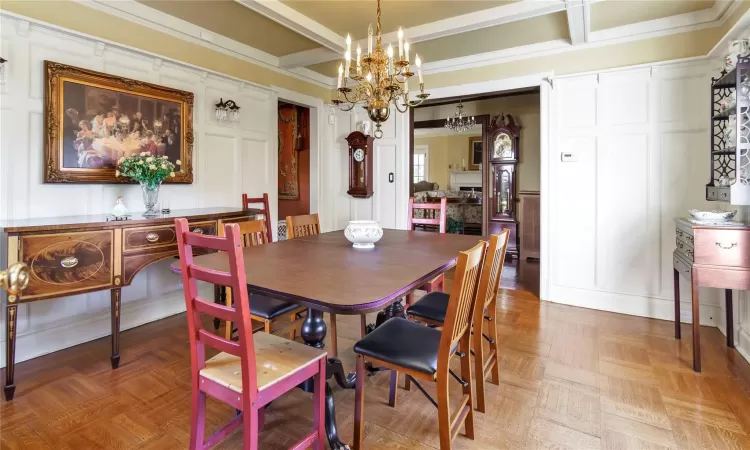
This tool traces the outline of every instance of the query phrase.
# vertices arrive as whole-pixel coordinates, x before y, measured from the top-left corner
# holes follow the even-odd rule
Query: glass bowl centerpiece
[[[124,176],[140,183],[143,195],[143,199],[146,209],[143,215],[145,217],[154,217],[158,215],[155,206],[158,201],[159,189],[162,183],[165,179],[175,177],[175,172],[176,166],[182,165],[180,159],[174,163],[170,162],[167,156],[155,156],[148,152],[141,152],[140,154],[132,156],[119,158],[116,174],[117,177]]]

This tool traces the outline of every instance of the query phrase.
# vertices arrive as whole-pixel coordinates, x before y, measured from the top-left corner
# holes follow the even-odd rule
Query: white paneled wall
[[[125,205],[133,211],[144,210],[138,186],[42,184],[44,59],[190,91],[195,94],[194,125],[194,183],[190,185],[164,185],[160,196],[169,199],[173,209],[225,206],[240,207],[241,193],[260,194],[268,191],[272,205],[277,204],[276,93],[268,89],[149,56],[35,24],[27,28],[17,19],[3,15],[0,46],[6,65],[6,83],[0,86],[0,220],[108,213],[119,195],[125,195]],[[109,291],[23,305],[19,308],[17,362],[109,334]],[[139,274],[132,285],[123,289],[122,329],[125,329],[183,311],[184,302],[178,280],[168,269],[169,260],[151,266]],[[242,107],[241,122],[236,126],[213,121],[213,105],[220,97],[233,99]],[[4,354],[0,353],[0,361],[4,364]],[[5,320],[5,310],[0,315]]]
[[[673,316],[672,252],[675,240],[674,218],[686,215],[688,209],[712,206],[705,201],[704,186],[708,179],[710,65],[706,62],[665,65],[651,68],[619,70],[598,74],[574,76],[555,79],[551,90],[549,176],[549,281],[548,300],[599,309],[670,320]],[[701,323],[718,326],[723,320],[717,289],[701,289]],[[690,286],[684,279],[681,287],[683,320],[690,320]],[[561,152],[574,152],[577,162],[561,162]]]

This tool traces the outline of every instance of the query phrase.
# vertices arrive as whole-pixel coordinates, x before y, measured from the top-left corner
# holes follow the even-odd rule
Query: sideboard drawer
[[[131,253],[147,249],[149,250],[176,246],[177,241],[175,227],[172,225],[161,225],[163,226],[131,228],[123,230],[124,253]],[[217,225],[217,221],[203,221],[188,224],[192,232],[210,235],[216,235]]]
[[[696,230],[695,239],[695,260],[697,264],[730,266],[739,267],[750,267],[750,230],[704,229]]]
[[[675,251],[673,255],[673,268],[679,272],[683,276],[690,278],[691,272],[691,265],[689,262],[685,261],[681,254]]]
[[[684,241],[684,235],[682,239],[681,239],[678,232],[678,236],[676,240],[676,252],[680,253],[682,257],[689,261],[694,261],[694,250],[692,246],[688,244]]]
[[[29,265],[31,274],[28,288],[23,291],[22,300],[26,300],[111,287],[113,280],[112,264],[113,256],[113,230],[103,230],[99,231],[32,235],[21,236],[21,260]]]

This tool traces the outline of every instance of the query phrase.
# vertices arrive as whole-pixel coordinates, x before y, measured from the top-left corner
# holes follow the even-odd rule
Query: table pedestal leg
[[[300,334],[306,345],[312,346],[316,348],[322,348],[327,331],[322,312],[311,309],[308,309],[307,316],[301,327]],[[338,435],[335,411],[335,406],[333,394],[329,384],[326,381],[325,402],[325,422],[326,432],[330,448],[333,450],[344,450],[349,448],[346,444],[342,443]],[[346,377],[341,361],[336,358],[328,358],[326,368],[326,379],[334,377],[339,385],[345,388],[353,388],[355,382],[353,373]],[[299,387],[306,392],[312,393],[314,389],[312,378],[302,383]]]
[[[407,319],[404,307],[399,300],[389,305],[383,310],[378,313],[375,324],[368,324],[366,327],[366,332],[369,333],[375,329],[379,327],[386,321],[394,317],[399,317]]]

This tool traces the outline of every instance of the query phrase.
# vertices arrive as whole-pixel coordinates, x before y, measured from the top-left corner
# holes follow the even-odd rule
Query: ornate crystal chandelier
[[[445,128],[461,133],[467,131],[476,126],[474,116],[468,117],[463,111],[463,105],[459,99],[459,103],[457,107],[456,111],[452,117],[448,117],[445,126]]]
[[[339,67],[337,87],[337,98],[332,102],[344,111],[350,111],[359,103],[367,110],[369,118],[376,123],[375,138],[382,138],[381,124],[389,118],[391,103],[402,113],[422,103],[430,95],[425,93],[420,58],[415,54],[415,60],[419,81],[419,93],[416,100],[409,100],[409,92],[408,79],[415,74],[410,72],[409,43],[403,39],[403,31],[399,27],[398,36],[398,54],[395,58],[393,47],[389,44],[387,50],[383,49],[381,43],[380,0],[377,0],[377,31],[375,47],[373,50],[373,33],[372,26],[368,26],[368,46],[367,53],[363,55],[358,43],[356,53],[356,61],[352,62],[351,47],[351,37],[347,34],[346,43],[347,47],[344,56],[344,62]]]

